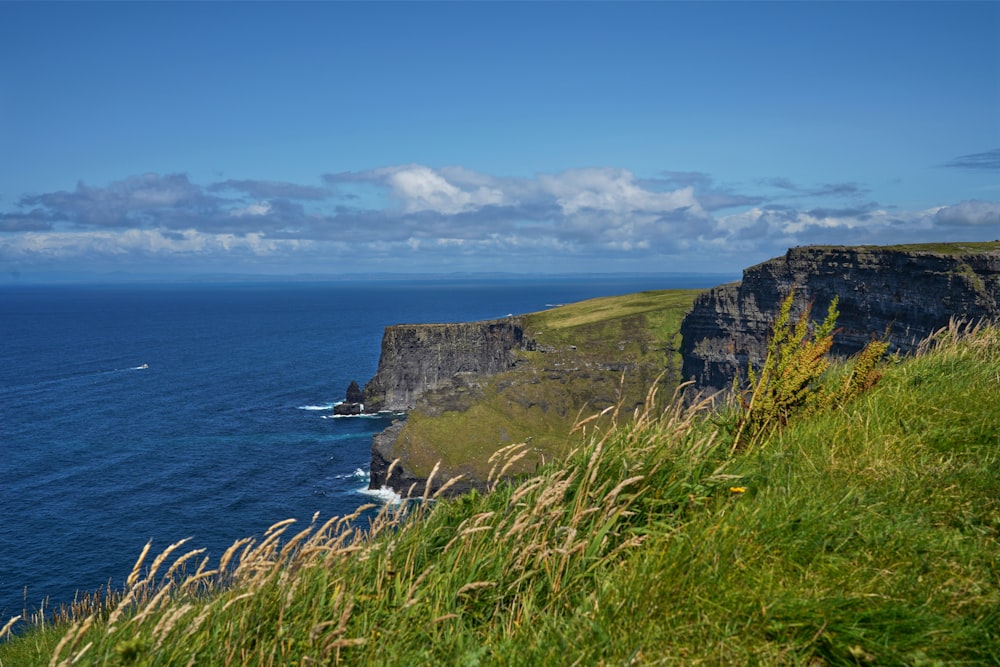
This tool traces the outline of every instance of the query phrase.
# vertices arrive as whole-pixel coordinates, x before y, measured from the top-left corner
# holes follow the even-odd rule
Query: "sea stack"
[[[345,401],[333,407],[335,415],[358,415],[362,413],[364,407],[362,390],[356,381],[352,381],[347,389]]]

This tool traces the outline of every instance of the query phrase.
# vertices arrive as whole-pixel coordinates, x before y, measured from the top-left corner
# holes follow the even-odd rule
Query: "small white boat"
[[[145,363],[139,366],[135,368],[138,370],[142,370],[147,369],[149,368],[148,364]]]

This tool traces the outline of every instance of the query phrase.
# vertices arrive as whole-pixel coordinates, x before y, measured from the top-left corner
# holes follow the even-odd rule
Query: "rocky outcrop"
[[[345,401],[334,406],[334,414],[342,416],[361,415],[364,409],[364,400],[362,391],[356,381],[352,381],[347,389],[346,394]]]
[[[737,370],[762,360],[773,319],[783,298],[794,289],[793,317],[801,313],[809,303],[813,303],[812,316],[822,320],[833,297],[839,296],[839,331],[835,338],[834,353],[848,355],[859,351],[873,337],[888,335],[893,350],[911,352],[922,339],[947,324],[952,317],[974,319],[1000,317],[1000,243],[986,244],[882,247],[802,247],[789,250],[785,255],[746,269],[740,282],[719,286],[701,295],[681,325],[684,378],[693,379],[703,390],[728,388]]]
[[[500,319],[468,323],[442,324],[399,325],[386,327],[382,341],[377,373],[364,387],[365,412],[411,410],[422,393],[450,388],[464,376],[492,375],[513,368],[516,362],[515,350],[531,348],[530,340],[525,336],[523,318],[513,316]]]

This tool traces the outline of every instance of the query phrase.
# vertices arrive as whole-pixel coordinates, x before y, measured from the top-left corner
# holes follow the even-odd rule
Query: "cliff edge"
[[[822,319],[833,296],[839,296],[838,331],[833,352],[847,356],[860,350],[872,338],[888,334],[892,350],[910,352],[924,338],[947,324],[952,317],[974,319],[1000,317],[1000,240],[996,242],[853,247],[815,246],[789,249],[786,254],[744,270],[742,281],[716,287],[699,296],[681,326],[684,379],[694,379],[699,387],[707,390],[728,388],[737,370],[743,373],[748,363],[762,361],[773,319],[782,300],[794,289],[793,317],[798,315],[812,301],[814,318]]]

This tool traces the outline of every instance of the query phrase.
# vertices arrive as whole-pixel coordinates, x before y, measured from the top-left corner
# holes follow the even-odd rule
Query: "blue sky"
[[[798,245],[1000,239],[1000,2],[444,3],[0,3],[0,281],[44,279],[48,276],[425,272],[735,272]]]

